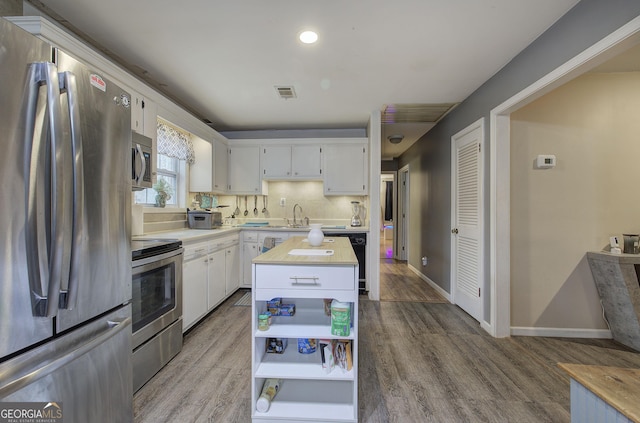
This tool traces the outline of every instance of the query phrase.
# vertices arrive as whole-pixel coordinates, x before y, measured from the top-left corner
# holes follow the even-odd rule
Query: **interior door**
[[[478,321],[482,318],[483,234],[483,219],[482,172],[482,151],[484,132],[483,120],[480,120],[452,137],[452,237],[451,244],[452,270],[451,268],[453,301]]]

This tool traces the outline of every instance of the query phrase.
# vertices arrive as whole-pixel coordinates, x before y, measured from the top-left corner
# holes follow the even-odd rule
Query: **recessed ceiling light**
[[[301,41],[306,44],[310,44],[315,43],[318,39],[318,34],[313,31],[303,31],[299,36],[300,41]]]

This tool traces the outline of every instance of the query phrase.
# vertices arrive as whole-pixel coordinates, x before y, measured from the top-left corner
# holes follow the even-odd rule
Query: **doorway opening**
[[[640,16],[632,20],[526,88],[494,108],[490,113],[490,145],[489,149],[490,179],[490,240],[489,257],[490,291],[491,296],[489,321],[481,322],[484,329],[495,337],[503,337],[511,335],[511,288],[510,284],[511,266],[509,250],[511,249],[510,158],[511,141],[510,132],[512,113],[598,65],[640,43]]]
[[[395,233],[396,227],[395,223],[397,214],[397,194],[396,171],[383,171],[381,175],[380,194],[380,204],[381,208],[380,221],[380,259],[391,259],[396,258],[396,238]]]

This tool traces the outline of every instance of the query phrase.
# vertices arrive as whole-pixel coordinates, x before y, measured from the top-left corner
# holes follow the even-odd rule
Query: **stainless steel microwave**
[[[132,190],[137,191],[152,187],[151,169],[152,151],[152,139],[137,133],[138,132],[132,132],[132,145],[131,149],[132,159],[131,165],[132,173]]]

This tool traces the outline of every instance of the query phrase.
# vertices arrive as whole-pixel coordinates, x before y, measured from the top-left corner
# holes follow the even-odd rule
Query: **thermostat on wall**
[[[538,155],[537,158],[537,168],[551,168],[555,167],[556,163],[556,159],[555,155]]]

